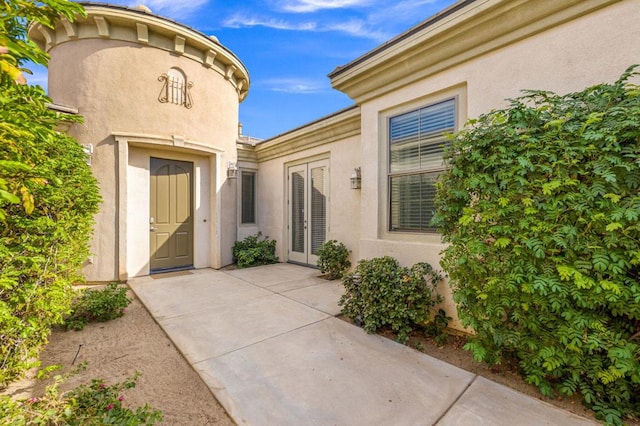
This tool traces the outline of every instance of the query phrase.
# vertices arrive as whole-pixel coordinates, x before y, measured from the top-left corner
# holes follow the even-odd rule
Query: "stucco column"
[[[127,265],[127,176],[128,154],[128,140],[116,137],[117,149],[118,156],[117,159],[117,207],[116,215],[117,225],[116,244],[117,250],[117,265],[118,279],[125,282],[128,278]]]

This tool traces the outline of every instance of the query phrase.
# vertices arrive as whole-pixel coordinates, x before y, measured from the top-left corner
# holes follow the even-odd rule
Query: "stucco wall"
[[[360,167],[360,140],[358,136],[351,136],[340,140],[297,153],[283,156],[259,163],[258,180],[258,209],[259,227],[263,234],[277,240],[277,253],[281,261],[287,261],[287,170],[289,166],[322,159],[328,159],[330,168],[329,207],[327,214],[329,229],[327,240],[334,239],[343,243],[352,251],[350,259],[354,266],[359,258],[358,246],[360,223],[360,216],[354,213],[359,211],[361,191],[350,189],[350,179],[355,167]]]
[[[221,75],[187,58],[170,54],[159,49],[142,47],[134,44],[115,40],[101,40],[89,39],[66,43],[56,46],[50,53],[52,57],[49,66],[49,94],[57,103],[76,107],[85,118],[85,128],[96,134],[107,129],[115,131],[129,131],[133,129],[138,133],[162,135],[182,135],[189,139],[198,140],[209,146],[221,146],[231,151],[235,150],[238,115],[238,94]],[[157,101],[163,84],[157,78],[172,67],[180,68],[194,85],[191,91],[194,106],[190,109],[169,103],[162,104]],[[75,129],[76,133],[83,134],[87,130]]]
[[[640,28],[637,24],[637,18],[640,14],[640,3],[636,1],[624,1],[533,36],[413,83],[380,97],[364,102],[361,107],[363,186],[362,190],[360,257],[365,258],[387,255],[392,255],[406,265],[425,260],[437,266],[439,262],[439,254],[444,247],[437,234],[425,235],[387,233],[386,215],[387,201],[386,151],[387,147],[386,120],[391,113],[407,111],[444,98],[457,91],[460,95],[459,116],[462,121],[493,109],[507,106],[506,98],[519,96],[521,89],[541,89],[565,93],[578,90],[598,83],[615,81],[629,65],[640,62]],[[456,311],[450,298],[444,305],[450,316]],[[460,328],[457,319],[452,325]],[[448,292],[446,283],[441,288]]]
[[[239,97],[237,88],[218,70],[186,56],[153,46],[115,39],[81,36],[91,31],[92,23],[80,22],[76,28],[80,38],[69,39],[61,35],[50,51],[49,76],[49,94],[55,103],[77,108],[85,123],[71,126],[68,133],[81,143],[93,145],[92,169],[99,182],[103,203],[97,216],[92,247],[93,254],[85,268],[85,275],[89,281],[105,281],[148,273],[149,246],[140,230],[148,229],[148,205],[143,205],[148,196],[148,180],[141,171],[152,152],[153,144],[157,142],[165,153],[162,158],[181,158],[185,155],[196,163],[196,179],[201,179],[195,196],[202,208],[202,217],[208,217],[207,226],[197,224],[194,267],[218,267],[231,262],[231,245],[235,239],[234,230],[236,226],[235,195],[226,182],[226,165],[229,160],[235,163]],[[193,101],[192,109],[170,103],[162,103],[157,100],[164,84],[157,78],[174,66],[179,68],[194,85],[190,90]],[[147,147],[121,153],[131,149],[129,142],[140,139],[149,142]],[[125,187],[130,206],[124,205],[126,212],[120,211],[123,206],[119,200]],[[124,30],[112,23],[109,32],[114,37]],[[122,235],[123,217],[127,220],[126,229],[135,231]],[[119,180],[129,176],[132,180],[123,185]],[[123,255],[123,247],[135,248]],[[130,165],[118,163],[128,158]],[[123,243],[122,238],[133,238]],[[133,25],[130,21],[121,25]]]

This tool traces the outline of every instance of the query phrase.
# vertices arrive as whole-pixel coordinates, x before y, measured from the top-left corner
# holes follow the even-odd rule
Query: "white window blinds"
[[[445,133],[454,131],[456,123],[455,116],[456,106],[454,98],[445,101],[390,118],[389,125],[389,227],[390,231],[431,231],[430,222],[435,212],[434,200],[435,194],[435,181],[439,172],[442,168],[442,152],[446,142]]]
[[[325,177],[326,167],[317,167],[311,169],[311,178],[312,182],[311,193],[311,253],[317,255],[320,248],[324,243],[326,239],[326,200]]]

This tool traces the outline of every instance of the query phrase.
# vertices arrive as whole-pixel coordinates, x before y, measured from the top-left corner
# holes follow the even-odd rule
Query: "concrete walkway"
[[[199,270],[130,279],[129,285],[210,388],[235,422],[240,425],[573,425],[593,424],[587,420],[379,336],[366,334],[363,330],[333,317],[341,311],[337,304],[342,290],[341,282],[321,280],[317,270],[289,264],[275,265],[229,271]]]

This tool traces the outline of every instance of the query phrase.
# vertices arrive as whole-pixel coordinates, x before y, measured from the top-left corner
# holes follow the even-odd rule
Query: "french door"
[[[318,260],[317,253],[321,246],[325,242],[328,228],[327,213],[329,205],[329,165],[328,160],[322,160],[289,167],[288,172],[288,261],[316,266]]]

